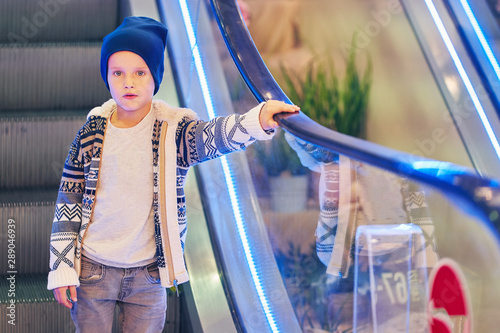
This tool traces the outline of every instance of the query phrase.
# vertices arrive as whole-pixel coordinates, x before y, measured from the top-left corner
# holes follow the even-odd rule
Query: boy
[[[276,101],[264,102],[243,115],[235,115],[206,122],[198,120],[194,111],[170,107],[162,101],[152,101],[162,80],[164,55],[167,29],[157,21],[143,17],[127,17],[119,27],[104,38],[101,54],[101,75],[111,93],[112,99],[91,111],[85,124],[78,133],[72,144],[65,164],[57,201],[50,246],[51,256],[48,289],[53,291],[57,301],[69,308],[78,332],[110,332],[115,305],[120,307],[120,329],[127,332],[160,332],[164,326],[166,306],[166,288],[188,281],[183,255],[186,225],[183,185],[189,167],[193,165],[245,147],[256,139],[270,139],[272,130],[279,125],[273,119],[273,115],[282,112],[297,112],[299,107]],[[66,296],[68,289],[71,297]]]

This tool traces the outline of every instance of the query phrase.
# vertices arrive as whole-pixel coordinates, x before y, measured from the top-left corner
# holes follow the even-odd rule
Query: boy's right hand
[[[73,304],[71,304],[77,302],[77,297],[76,286],[71,286],[67,287],[60,287],[53,290],[54,295],[56,300],[61,304],[65,306],[70,309],[72,308]],[[67,290],[69,289],[71,300],[68,299],[67,294]]]

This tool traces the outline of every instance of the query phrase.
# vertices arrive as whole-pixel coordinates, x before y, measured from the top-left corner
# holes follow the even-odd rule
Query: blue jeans
[[[104,265],[82,256],[82,266],[80,280],[80,285],[77,289],[77,301],[71,310],[71,316],[76,328],[76,332],[84,333],[111,332],[112,328],[115,306],[118,305],[120,309],[119,320],[119,332],[149,332],[153,333],[162,332],[166,316],[166,289],[160,285],[159,271],[156,263],[141,267],[133,268],[118,268]]]

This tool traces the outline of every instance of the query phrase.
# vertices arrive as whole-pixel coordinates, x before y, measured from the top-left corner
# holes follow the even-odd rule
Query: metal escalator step
[[[69,150],[70,145],[79,129],[84,123],[89,109],[69,111],[50,111],[24,112],[18,111],[6,113],[0,113],[0,188],[14,188],[40,186],[58,186],[62,173],[62,169]]]
[[[71,319],[70,312],[68,309],[54,301],[55,302],[29,303],[21,303],[16,306],[15,312],[16,316],[15,325],[9,324],[8,321],[10,318],[6,316],[7,310],[7,305],[5,304],[0,305],[0,315],[2,315],[5,320],[0,321],[0,332],[5,333],[32,332],[61,332],[70,333],[76,331]]]
[[[55,202],[57,195],[57,188],[31,188],[33,189],[13,190],[0,190],[0,218],[3,222],[0,226],[0,247],[4,249],[8,248],[8,227],[9,223],[15,225],[15,236],[14,238],[16,255],[15,269],[19,274],[36,273],[48,273],[49,269],[49,248],[50,234],[54,213]],[[8,267],[7,256],[1,256],[0,263],[4,267]]]
[[[13,274],[14,275],[13,281],[15,281],[15,299],[17,304],[22,303],[30,303],[51,302],[55,301],[52,291],[47,290],[47,274]],[[10,281],[7,279],[13,275],[8,274],[6,275],[0,276],[0,288],[3,290],[10,290]],[[0,296],[0,304],[7,304],[10,300],[7,292]]]
[[[54,206],[57,196],[58,186],[51,186],[49,187],[27,187],[14,189],[2,188],[0,190],[0,208],[31,206],[43,206],[45,205]]]
[[[58,304],[54,299],[53,292],[46,289],[47,285],[47,273],[40,274],[14,274],[15,281],[7,279],[13,277],[9,274],[0,276],[0,290],[5,291],[0,297],[0,314],[6,319],[0,320],[0,332],[8,333],[21,332],[74,332],[74,326],[71,320],[70,313],[66,308]],[[12,294],[6,291],[14,290],[15,296],[13,299],[16,301],[13,308],[7,308],[11,306]],[[14,282],[11,286],[10,280]],[[13,313],[13,317],[8,315]],[[9,324],[9,320],[14,320],[10,323]]]
[[[117,26],[118,22],[119,10],[118,0],[87,0],[83,1],[69,0],[44,0],[36,1],[2,0],[0,4],[0,43],[29,43],[45,41],[100,40]]]
[[[100,76],[99,62],[101,42],[87,43],[64,44],[58,43],[23,44],[14,44],[0,45],[0,73],[2,73],[2,80],[0,80],[0,112],[4,110],[39,109],[73,109],[88,108],[101,104],[111,96]]]

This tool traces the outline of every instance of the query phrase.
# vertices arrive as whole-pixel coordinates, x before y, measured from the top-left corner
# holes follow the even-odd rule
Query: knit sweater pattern
[[[189,280],[184,261],[183,254],[187,228],[184,185],[189,168],[199,163],[219,157],[225,154],[243,149],[257,139],[271,139],[272,134],[262,129],[259,120],[262,103],[243,115],[234,114],[226,117],[219,117],[207,122],[199,120],[195,112],[182,108],[174,108],[162,101],[154,100],[152,106],[155,118],[152,134],[153,166],[153,204],[155,229],[156,259],[158,264],[162,286],[169,287],[185,282]],[[100,161],[109,117],[116,108],[116,104],[112,99],[101,106],[93,109],[72,143],[64,167],[57,198],[50,241],[50,270],[48,280],[48,290],[64,286],[79,286],[79,281],[82,243],[87,229],[91,221],[98,185]]]

